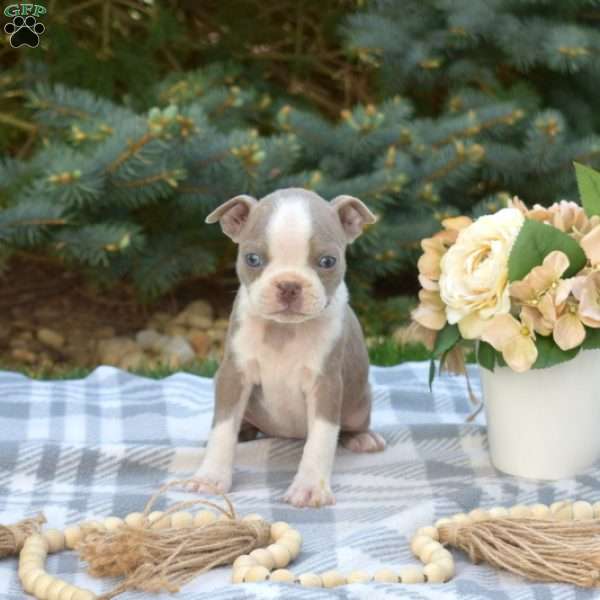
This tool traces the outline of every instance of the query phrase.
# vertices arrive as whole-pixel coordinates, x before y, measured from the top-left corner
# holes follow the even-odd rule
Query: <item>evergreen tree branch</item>
[[[147,132],[135,142],[128,144],[128,148],[115,159],[106,169],[108,173],[113,173],[123,164],[143,148],[147,144],[154,140],[155,136],[151,133]]]

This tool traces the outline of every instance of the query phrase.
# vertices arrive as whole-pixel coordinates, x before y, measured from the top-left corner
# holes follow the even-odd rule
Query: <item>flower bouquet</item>
[[[454,372],[464,372],[465,349],[473,349],[480,367],[492,460],[500,470],[532,477],[555,478],[573,474],[600,457],[600,271],[600,173],[582,165],[575,164],[582,206],[565,200],[548,207],[537,205],[530,209],[516,197],[505,208],[474,220],[461,216],[444,219],[442,231],[422,241],[423,254],[419,261],[420,303],[413,313],[412,333],[432,350],[440,365]],[[432,360],[430,383],[435,375],[435,365]]]

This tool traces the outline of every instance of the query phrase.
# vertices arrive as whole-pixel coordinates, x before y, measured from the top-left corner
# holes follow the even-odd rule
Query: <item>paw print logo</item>
[[[31,48],[36,48],[39,44],[39,37],[45,30],[44,25],[33,16],[30,15],[25,18],[21,16],[15,16],[10,23],[5,24],[4,29],[5,33],[10,35],[10,43],[13,48],[17,48],[25,45]]]

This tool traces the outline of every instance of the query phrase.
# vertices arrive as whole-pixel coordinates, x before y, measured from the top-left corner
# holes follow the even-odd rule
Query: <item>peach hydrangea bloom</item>
[[[506,363],[516,372],[524,372],[530,369],[537,359],[538,351],[535,342],[535,333],[532,321],[526,313],[522,313],[520,321],[510,314],[500,314],[493,317],[482,334],[482,340],[492,345],[497,351],[501,352]]]
[[[580,244],[593,268],[596,267],[600,267],[600,225],[597,225],[581,239]]]
[[[574,288],[573,292],[579,301],[579,308],[578,313],[582,323],[592,328],[600,328],[600,271],[595,271],[590,274],[582,281],[581,285]]]
[[[419,271],[419,281],[423,289],[419,293],[420,304],[411,314],[413,320],[425,328],[437,331],[441,330],[447,322],[445,308],[439,293],[439,279],[441,275],[441,261],[450,246],[456,241],[459,231],[472,223],[471,219],[467,217],[452,217],[442,221],[443,230],[437,233],[433,237],[422,239],[421,246],[424,251],[417,264]]]
[[[582,207],[575,202],[563,200],[555,203],[549,207],[545,207],[538,204],[534,205],[530,210],[519,198],[515,196],[509,203],[509,206],[519,209],[526,218],[549,224],[579,240],[596,226],[600,223],[600,217],[596,216],[588,217]]]
[[[569,259],[562,251],[553,251],[546,256],[542,264],[533,268],[525,278],[510,285],[510,296],[523,306],[523,312],[532,320],[535,331],[543,335],[551,334],[553,321],[556,319],[553,295],[561,283],[561,277],[569,266]]]

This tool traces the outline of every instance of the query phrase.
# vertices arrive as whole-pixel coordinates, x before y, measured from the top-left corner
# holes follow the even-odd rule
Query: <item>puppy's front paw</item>
[[[221,473],[214,471],[206,470],[201,468],[194,476],[190,482],[185,486],[188,491],[212,494],[217,493],[226,493],[230,490],[232,481],[231,474]]]
[[[342,446],[356,453],[370,453],[384,451],[387,442],[378,434],[370,430],[365,432],[353,433],[343,433],[340,438]]]
[[[328,484],[324,479],[312,478],[307,478],[296,476],[296,477],[284,496],[285,501],[297,507],[320,507],[335,504],[335,498]]]

